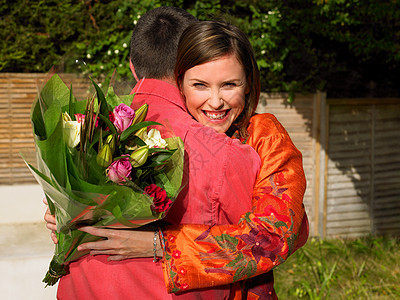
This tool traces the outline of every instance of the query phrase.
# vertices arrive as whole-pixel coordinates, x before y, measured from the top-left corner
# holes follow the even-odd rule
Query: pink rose
[[[153,204],[151,207],[151,209],[158,213],[164,212],[168,210],[172,203],[171,199],[169,199],[165,190],[161,188],[154,184],[150,184],[149,186],[145,187],[144,192],[151,197],[153,197]]]
[[[119,159],[115,161],[107,168],[106,173],[109,179],[114,182],[120,184],[126,181],[126,179],[131,179],[131,178],[130,174],[132,170],[132,166],[130,162],[129,161],[129,155],[127,156]]]
[[[131,125],[133,120],[135,116],[135,111],[131,108],[125,104],[121,104],[114,108],[113,114],[115,119],[113,123],[116,127],[118,132],[121,133]]]

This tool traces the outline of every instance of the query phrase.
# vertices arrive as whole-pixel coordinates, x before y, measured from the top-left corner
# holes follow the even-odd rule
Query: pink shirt
[[[185,187],[179,195],[166,218],[171,224],[236,224],[243,213],[251,210],[251,198],[256,176],[260,167],[260,159],[257,153],[249,146],[241,143],[200,124],[188,114],[179,90],[175,87],[163,81],[152,79],[146,79],[139,82],[134,89],[135,95],[132,107],[137,108],[144,103],[149,103],[149,110],[146,120],[161,122],[166,127],[159,127],[164,138],[172,133],[182,138],[185,145]],[[69,264],[69,274],[61,278],[58,289],[58,299],[195,299],[200,296],[210,299],[223,299],[229,295],[229,286],[223,286],[200,292],[192,292],[181,295],[167,294],[163,276],[161,262],[153,263],[152,258],[132,259],[116,262],[107,262],[107,256],[102,255],[93,257],[87,256]]]
[[[256,176],[260,167],[260,158],[253,148],[214,130],[199,123],[190,116],[179,91],[176,87],[162,81],[151,79],[145,79],[138,83],[134,89],[135,95],[132,106],[136,108],[145,103],[149,103],[149,110],[146,120],[156,121],[166,125],[158,127],[165,136],[172,132],[183,139],[185,147],[185,163],[187,167],[184,180],[188,183],[175,202],[165,220],[175,224],[180,224],[184,223],[212,225],[217,224],[236,224],[239,220],[241,213],[251,210],[251,198]]]

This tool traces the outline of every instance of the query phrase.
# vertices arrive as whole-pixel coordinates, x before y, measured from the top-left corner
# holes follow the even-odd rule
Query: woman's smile
[[[228,110],[218,111],[203,111],[206,116],[211,120],[213,121],[215,120],[219,121],[225,119],[228,115],[230,111],[229,108]]]
[[[185,72],[181,88],[186,101],[186,106],[189,112],[196,120],[202,124],[213,128],[220,133],[225,133],[235,121],[244,109],[245,103],[245,96],[249,91],[245,73],[243,66],[237,59],[235,55],[232,54],[221,57],[209,62],[195,66]]]

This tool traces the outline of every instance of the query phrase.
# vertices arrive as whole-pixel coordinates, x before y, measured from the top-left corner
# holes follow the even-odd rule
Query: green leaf
[[[75,101],[75,97],[73,96],[73,92],[72,85],[71,83],[70,89],[69,104],[69,108],[68,113],[71,118],[75,118],[74,117],[75,112],[73,108],[74,108],[73,104]]]
[[[145,121],[143,122],[142,122],[132,125],[128,128],[123,131],[120,136],[120,141],[122,142],[126,140],[130,135],[134,133],[138,130],[142,128],[154,125],[163,125],[159,123],[151,121]]]
[[[108,115],[107,117],[101,114],[98,115],[99,117],[106,125],[115,136],[119,135],[118,134],[117,130],[114,124],[109,120]]]
[[[284,227],[288,228],[287,224],[285,222],[281,221],[276,221],[278,222],[275,222],[274,226],[277,228]]]
[[[62,123],[62,116],[61,107],[57,103],[53,103],[44,114],[44,118],[46,131],[46,135],[49,136],[53,134],[56,128],[59,123]],[[61,132],[61,136],[63,134],[62,130]]]
[[[97,85],[93,79],[91,79],[92,83],[95,88],[97,94],[97,98],[99,102],[100,106],[100,114],[102,114],[104,116],[108,116],[109,114],[109,112],[108,105],[103,92],[99,86]],[[104,122],[102,127],[105,129],[105,125]]]
[[[238,264],[239,265],[243,264],[243,262],[245,262],[243,255],[241,252],[239,252],[235,259],[229,262],[226,266],[227,267],[234,267]]]
[[[166,140],[170,148],[176,149],[168,161],[163,170],[161,174],[156,175],[157,179],[164,183],[165,190],[167,191],[168,197],[172,199],[176,197],[186,183],[182,181],[183,177],[184,157],[184,145],[182,139],[179,137],[175,137],[171,138],[167,138]]]
[[[33,130],[35,135],[40,139],[46,139],[47,136],[46,133],[45,125],[42,113],[40,106],[40,101],[42,101],[38,98],[37,98],[32,107],[31,114],[31,118]]]
[[[172,155],[176,150],[177,149],[168,150],[170,149],[156,148],[150,148],[149,150],[149,154],[156,153],[170,153]]]
[[[106,98],[107,102],[111,107],[115,107],[123,103],[129,106],[133,103],[132,102],[134,95],[125,95],[120,97],[116,95],[112,86],[109,88],[107,92]]]
[[[44,173],[48,174],[52,173],[60,185],[64,186],[67,184],[66,179],[65,150],[66,151],[62,130],[63,130],[61,121],[57,123],[57,124],[52,135],[48,136],[47,139],[43,140],[36,139],[35,144],[36,142],[37,155],[39,170],[43,172],[46,170],[48,170]]]
[[[46,107],[50,107],[56,101],[60,107],[68,105],[70,100],[70,91],[65,84],[57,74],[55,74],[50,78],[42,89],[40,95],[44,102]]]
[[[144,141],[137,136],[132,136],[134,137],[130,140],[133,142],[137,145],[140,146],[144,146],[147,144]],[[149,149],[149,153],[151,153],[151,150],[153,149]]]
[[[238,268],[234,275],[233,280],[236,281],[246,278],[248,278],[253,275],[254,275],[257,269],[257,265],[255,261],[253,260],[249,260],[251,261],[248,261],[247,265],[243,266]]]
[[[237,281],[241,279],[242,279],[242,278],[244,274],[245,267],[243,266],[242,266],[238,268],[237,269],[233,277],[233,281]]]
[[[232,251],[236,251],[236,248],[238,244],[238,239],[227,234],[221,234],[223,235],[217,236],[215,238],[218,243],[222,248],[231,250]]]

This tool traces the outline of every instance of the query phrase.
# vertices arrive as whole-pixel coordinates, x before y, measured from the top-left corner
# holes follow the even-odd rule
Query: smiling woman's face
[[[242,65],[233,54],[231,54],[203,64],[199,65],[187,70],[184,75],[181,88],[186,100],[186,105],[189,112],[196,120],[202,124],[213,128],[220,133],[225,133],[243,110],[245,105],[245,96],[249,91],[244,69]]]

